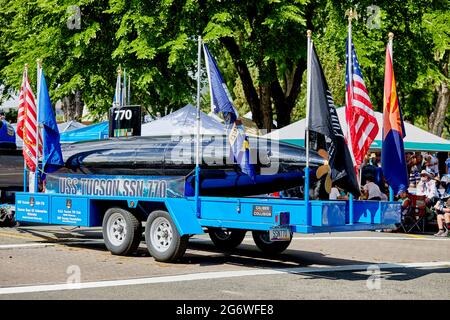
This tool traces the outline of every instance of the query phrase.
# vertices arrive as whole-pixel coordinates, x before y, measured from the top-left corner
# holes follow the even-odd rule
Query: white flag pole
[[[128,79],[128,84],[127,99],[127,104],[130,105],[131,105],[131,78],[129,74]]]

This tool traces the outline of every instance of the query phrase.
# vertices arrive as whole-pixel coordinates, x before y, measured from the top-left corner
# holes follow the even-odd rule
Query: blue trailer
[[[16,194],[15,217],[17,221],[50,224],[90,227],[102,227],[105,245],[113,255],[127,255],[133,253],[140,244],[143,231],[149,252],[158,261],[166,262],[175,261],[184,255],[190,235],[209,233],[210,238],[219,249],[231,250],[242,242],[247,232],[251,231],[256,245],[262,251],[271,254],[280,253],[289,246],[293,233],[314,233],[337,232],[391,228],[401,220],[400,204],[396,202],[362,201],[317,201],[263,197],[185,197],[169,191],[167,180],[149,179],[147,183],[151,188],[137,196],[124,196],[119,192],[114,195],[49,193],[38,193],[20,192]]]

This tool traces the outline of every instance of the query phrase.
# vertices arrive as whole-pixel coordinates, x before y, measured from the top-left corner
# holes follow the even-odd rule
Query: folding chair
[[[412,222],[413,224],[413,219],[412,212],[414,208],[410,205],[408,208],[404,209],[403,210],[402,208],[400,225],[398,230],[401,228],[405,234],[406,233],[409,231],[407,231],[411,226]]]
[[[411,232],[415,228],[417,228],[419,232],[424,232],[425,230],[426,217],[427,215],[425,196],[412,195],[410,196],[411,204],[411,208],[410,215],[412,222],[410,226],[404,227],[403,222],[402,224],[403,230],[407,233]]]

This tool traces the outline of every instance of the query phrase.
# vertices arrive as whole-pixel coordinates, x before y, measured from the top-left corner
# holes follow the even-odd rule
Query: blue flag
[[[232,103],[231,98],[225,83],[215,60],[210,53],[206,45],[204,43],[204,49],[209,86],[210,86],[211,104],[212,111],[217,114],[217,113],[222,112],[225,122],[227,133],[227,137],[230,144],[232,155],[241,168],[242,172],[254,178],[255,174],[254,167],[250,160],[250,151],[248,138],[245,132],[244,127],[238,118],[238,114]]]
[[[54,112],[51,104],[43,70],[42,70],[40,79],[39,98],[39,123],[43,126],[42,130],[43,146],[42,165],[42,169],[44,172],[43,178],[45,178],[45,173],[49,173],[54,171],[63,166],[64,166],[60,143],[60,136]]]

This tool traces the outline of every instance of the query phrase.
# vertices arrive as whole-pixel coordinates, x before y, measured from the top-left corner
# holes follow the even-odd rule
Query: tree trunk
[[[272,108],[271,95],[270,85],[261,84],[259,87],[260,97],[260,103],[261,113],[263,120],[263,126],[259,129],[264,129],[268,132],[270,132],[272,128],[273,116]]]
[[[253,81],[246,63],[242,58],[240,49],[238,45],[233,38],[229,37],[221,38],[222,43],[230,54],[233,60],[234,65],[238,73],[242,83],[243,88],[246,99],[250,107],[252,114],[253,120],[259,128],[265,128],[264,122],[263,115],[261,111],[261,106],[260,99],[253,83]]]
[[[302,76],[307,67],[305,59],[301,59],[297,64],[293,66],[293,72],[285,76],[285,90],[284,92],[277,78],[271,85],[272,91],[272,96],[274,103],[276,111],[277,117],[277,125],[279,129],[290,124],[291,116],[292,111],[295,106],[296,101],[301,89]]]
[[[80,121],[82,117],[83,107],[84,105],[81,99],[81,92],[76,90],[75,94],[70,95],[63,98],[61,107],[64,114],[64,117],[65,121],[70,121],[74,120],[76,121]]]
[[[445,121],[448,109],[450,97],[450,91],[447,83],[443,81],[440,85],[436,86],[437,96],[438,94],[437,100],[434,111],[430,116],[429,123],[429,129],[431,133],[440,136],[442,135]]]

